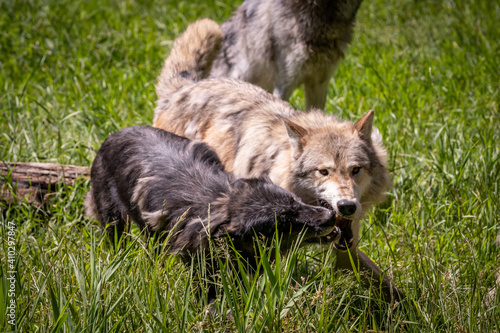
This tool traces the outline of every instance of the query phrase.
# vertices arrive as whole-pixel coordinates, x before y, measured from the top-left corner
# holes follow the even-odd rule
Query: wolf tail
[[[209,19],[201,19],[189,25],[185,31],[175,40],[174,45],[168,57],[165,62],[157,83],[155,87],[158,98],[161,99],[165,98],[175,90],[188,83],[201,80],[205,78],[209,75],[213,62],[221,47],[222,41],[222,31],[219,25],[215,22]]]
[[[85,213],[86,215],[95,219],[98,219],[99,215],[97,209],[94,199],[93,192],[93,188],[91,187],[85,197],[84,202]]]

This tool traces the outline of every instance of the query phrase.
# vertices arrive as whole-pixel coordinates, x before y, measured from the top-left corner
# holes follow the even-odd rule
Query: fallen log
[[[25,200],[40,205],[45,204],[49,194],[55,191],[62,185],[73,185],[77,179],[89,177],[90,173],[90,167],[45,163],[4,162],[0,162],[0,200],[10,203],[21,202]]]

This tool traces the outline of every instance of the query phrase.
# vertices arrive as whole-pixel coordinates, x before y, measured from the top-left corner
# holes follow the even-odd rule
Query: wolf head
[[[228,205],[229,224],[225,228],[231,236],[241,240],[253,238],[257,234],[268,238],[273,236],[277,231],[285,239],[295,239],[299,232],[306,232],[304,238],[320,237],[332,233],[339,235],[340,231],[335,225],[335,215],[326,208],[304,204],[297,196],[285,190],[265,179],[240,179],[233,183]]]
[[[383,192],[389,189],[392,183],[386,168],[386,152],[382,145],[380,133],[376,130],[372,130],[374,112],[370,111],[354,124],[347,122],[325,120],[324,116],[318,117],[318,121],[312,126],[302,126],[285,118],[284,122],[291,146],[292,170],[290,189],[307,203],[315,203],[334,210],[341,218],[358,222],[368,210],[375,204],[384,200]],[[356,235],[358,230],[352,230]]]

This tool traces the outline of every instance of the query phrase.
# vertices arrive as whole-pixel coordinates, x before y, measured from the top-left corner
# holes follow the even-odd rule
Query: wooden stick
[[[1,162],[0,163],[0,200],[6,201],[12,203],[25,200],[40,205],[45,203],[49,193],[54,191],[63,184],[69,185],[74,184],[77,179],[89,177],[91,168],[79,166],[48,163]]]

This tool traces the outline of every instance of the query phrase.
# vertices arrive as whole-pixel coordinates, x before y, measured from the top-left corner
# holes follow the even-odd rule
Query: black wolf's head
[[[297,196],[264,179],[240,179],[232,184],[232,190],[228,205],[228,214],[229,224],[225,227],[230,236],[248,243],[256,235],[268,238],[273,237],[277,231],[283,239],[294,240],[300,232],[305,232],[304,239],[323,236],[331,233],[336,229],[334,213],[326,208],[304,204]]]

